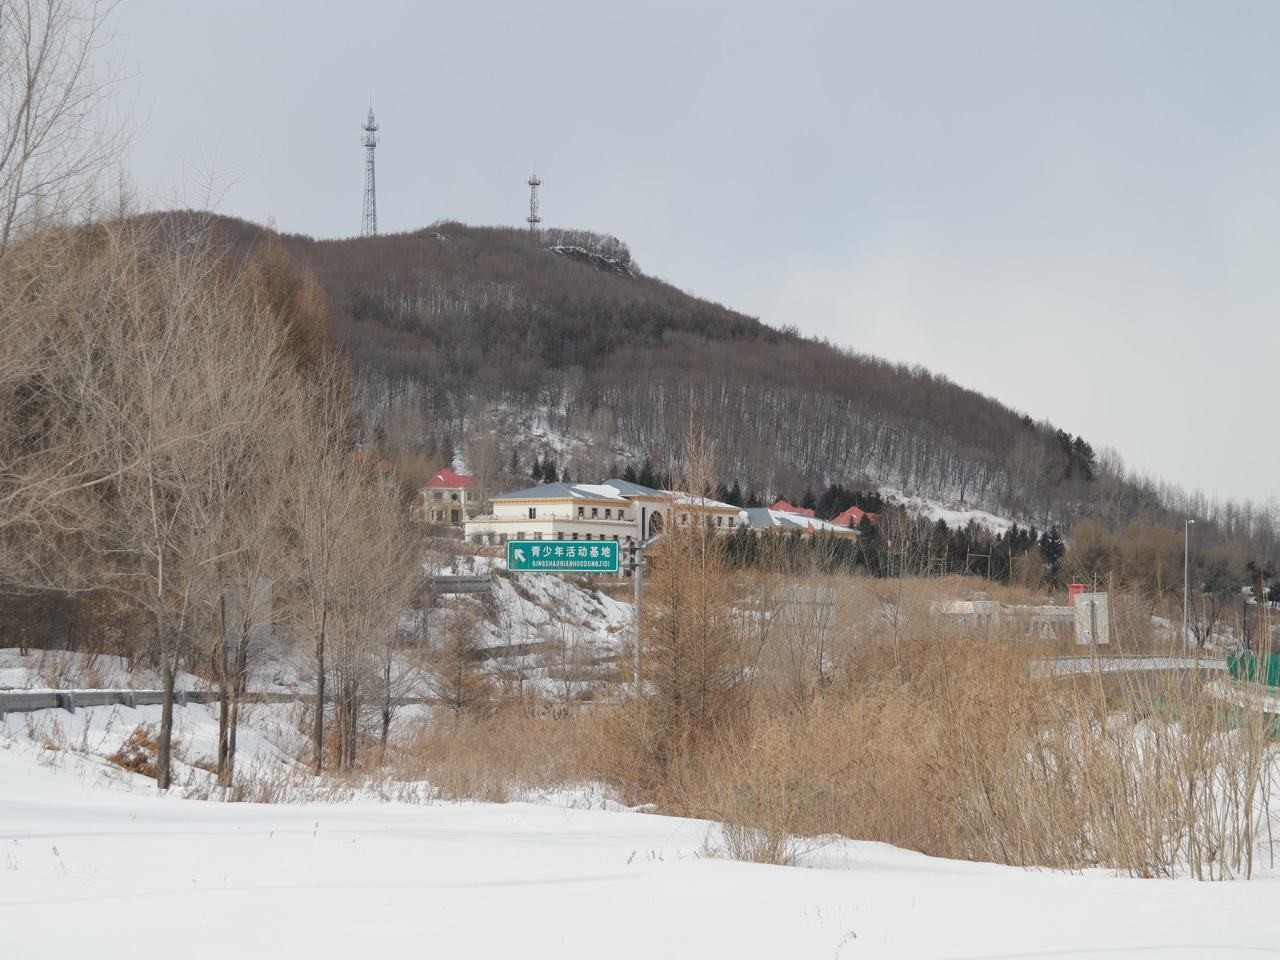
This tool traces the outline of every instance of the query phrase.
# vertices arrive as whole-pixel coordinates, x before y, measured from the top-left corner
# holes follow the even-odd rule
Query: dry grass
[[[822,682],[802,684],[793,673],[816,669],[809,658],[771,651],[759,659],[750,698],[743,710],[702,738],[670,739],[664,713],[645,701],[557,710],[526,703],[505,707],[492,717],[445,720],[423,725],[395,755],[388,774],[397,782],[429,781],[443,797],[504,801],[528,791],[595,782],[611,783],[631,803],[651,802],[662,812],[706,818],[723,824],[715,850],[734,859],[791,863],[803,845],[829,835],[882,841],[940,856],[1074,870],[1103,865],[1141,878],[1186,873],[1207,880],[1249,875],[1266,830],[1274,761],[1271,726],[1260,713],[1224,707],[1194,681],[1153,683],[1086,677],[1070,682],[1034,677],[1027,664],[1034,651],[1018,641],[943,639],[924,619],[910,622],[895,645],[888,632],[836,652]],[[769,647],[803,642],[775,635]]]
[[[440,715],[439,719],[420,722],[400,737],[402,745],[389,756],[385,774],[395,782],[429,782],[438,795],[448,799],[504,802],[517,798],[523,791],[565,788],[601,779],[610,746],[601,709],[590,707],[554,707],[538,701],[518,701],[505,704],[491,716]]]

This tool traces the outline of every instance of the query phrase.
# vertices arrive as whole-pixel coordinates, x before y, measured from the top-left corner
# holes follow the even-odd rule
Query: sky
[[[1148,2],[731,3],[313,2],[124,0],[111,55],[129,72],[128,103],[138,125],[129,171],[145,203],[200,205],[290,231],[332,238],[360,231],[364,159],[359,130],[371,103],[382,129],[377,155],[379,231],[411,230],[445,218],[481,224],[523,224],[533,166],[542,178],[543,225],[594,229],[625,239],[645,272],[767,322],[910,365],[919,364],[1121,454],[1129,467],[1222,498],[1267,500],[1280,494],[1280,438],[1275,427],[1280,349],[1280,3]]]

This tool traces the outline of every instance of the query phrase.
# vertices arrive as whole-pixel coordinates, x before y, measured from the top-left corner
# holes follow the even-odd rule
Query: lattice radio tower
[[[527,181],[530,191],[529,216],[525,219],[529,226],[530,234],[535,235],[541,220],[539,213],[538,189],[543,182],[537,175],[535,170]]]
[[[375,159],[375,150],[379,141],[377,134],[379,129],[371,106],[363,129],[362,145],[366,148],[364,194],[361,236],[377,236],[377,229]]]

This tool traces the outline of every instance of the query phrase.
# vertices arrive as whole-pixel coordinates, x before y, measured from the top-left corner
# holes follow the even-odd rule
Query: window
[[[536,507],[528,507],[528,519],[536,519]]]
[[[559,540],[563,540],[564,538],[564,533],[561,531],[556,534],[556,539]]]
[[[689,521],[688,514],[681,514],[680,519],[681,524],[687,525]]]
[[[623,509],[619,509],[618,514],[618,520],[625,520],[625,513]]]
[[[612,508],[605,508],[605,519],[607,520],[612,519]]]
[[[432,499],[439,501],[443,499],[443,492],[440,490],[432,490]]]
[[[571,536],[572,540],[573,540],[577,541],[579,536],[577,532],[573,532]]]
[[[598,519],[599,515],[598,508],[591,508],[591,519]]]
[[[534,540],[540,541],[544,538],[542,532],[535,532],[533,536]]]
[[[584,507],[577,507],[577,518],[582,519],[584,518]]]
[[[735,518],[731,517],[728,520],[728,525],[730,528],[734,527],[735,523]]]
[[[723,524],[723,518],[718,516],[717,515],[716,522],[716,526],[720,528]]]

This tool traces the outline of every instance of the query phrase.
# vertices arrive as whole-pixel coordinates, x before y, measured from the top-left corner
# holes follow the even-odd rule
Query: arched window
[[[648,523],[648,530],[647,537],[652,538],[661,533],[663,529],[663,518],[661,513],[655,510],[650,515]]]

